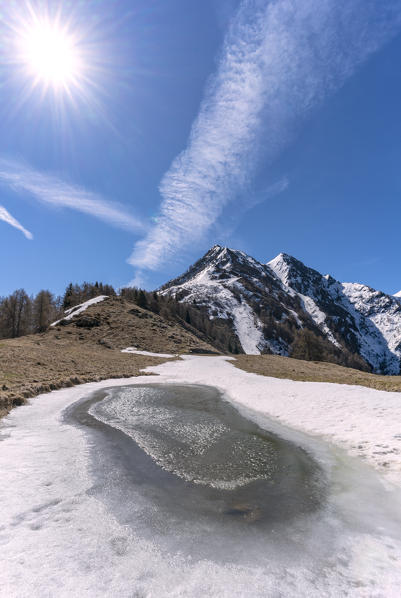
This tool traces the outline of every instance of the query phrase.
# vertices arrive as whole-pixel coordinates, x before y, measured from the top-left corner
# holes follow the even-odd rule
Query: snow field
[[[0,469],[2,473],[0,492],[0,538],[3,565],[0,569],[0,595],[9,598],[56,596],[61,598],[74,596],[91,597],[105,596],[136,597],[266,597],[398,597],[401,577],[400,501],[399,492],[391,482],[401,485],[401,423],[401,398],[399,394],[341,385],[297,382],[268,378],[246,373],[232,366],[226,357],[189,357],[148,369],[154,376],[100,382],[52,392],[32,400],[30,404],[16,409],[0,424]],[[134,528],[120,523],[118,517],[92,488],[96,478],[92,470],[91,443],[83,430],[65,423],[62,415],[66,407],[100,388],[149,383],[188,383],[215,385],[242,411],[262,425],[282,434],[308,448],[327,469],[332,479],[333,500],[320,520],[293,522],[292,545],[300,548],[290,555],[280,554],[278,538],[252,546],[252,535],[236,546],[228,536],[225,542],[226,555],[203,561],[189,552],[163,548],[149,537],[144,537]],[[322,438],[364,459],[386,475],[386,487],[370,467],[321,441]],[[237,548],[244,560],[229,557]]]

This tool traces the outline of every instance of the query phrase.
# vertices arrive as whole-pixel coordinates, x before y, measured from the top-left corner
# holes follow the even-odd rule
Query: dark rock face
[[[68,326],[71,322],[71,320],[63,319],[61,319],[58,323],[59,326]]]
[[[74,322],[77,327],[84,328],[91,328],[95,327],[100,326],[101,322],[101,318],[98,316],[83,315],[73,320],[75,321]]]
[[[358,356],[360,364],[366,363],[374,372],[399,374],[401,353],[401,302],[395,298],[356,283],[341,283],[328,275],[324,276],[293,257],[282,253],[266,265],[241,252],[216,245],[181,276],[169,282],[158,290],[162,294],[168,294],[208,314],[209,318],[223,320],[236,335],[244,353],[257,353],[266,352],[287,355],[291,352],[291,347],[300,332],[306,329],[327,342],[326,347],[331,346],[333,354],[344,358],[344,363],[353,356]]]
[[[112,349],[114,348],[112,344],[106,339],[99,339],[98,343],[108,349]]]

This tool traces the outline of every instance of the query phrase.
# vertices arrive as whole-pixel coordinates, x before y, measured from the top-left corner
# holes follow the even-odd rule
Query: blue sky
[[[0,295],[24,286],[29,293],[46,287],[60,294],[69,281],[100,280],[121,286],[133,281],[152,289],[183,270],[216,242],[244,250],[263,262],[283,251],[342,281],[358,281],[393,294],[401,288],[399,237],[401,178],[401,82],[399,66],[401,55],[401,4],[395,0],[159,0],[104,0],[31,2],[0,0],[0,87],[0,244],[1,250]],[[37,25],[56,26],[73,46],[81,66],[63,86],[39,77],[24,50],[24,40]]]

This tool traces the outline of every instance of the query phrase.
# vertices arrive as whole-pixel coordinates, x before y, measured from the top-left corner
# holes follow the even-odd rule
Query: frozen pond
[[[31,405],[14,410],[0,428],[0,541],[4,565],[0,570],[0,595],[8,598],[28,596],[150,598],[255,598],[325,597],[398,598],[401,581],[401,505],[399,489],[386,484],[371,467],[326,442],[285,426],[240,404],[214,388],[169,375],[141,379],[103,383],[59,391],[33,401]],[[260,392],[243,384],[244,398]],[[255,379],[233,369],[233,374],[251,382]]]
[[[255,567],[274,577],[279,585],[292,582],[286,578],[291,567],[304,569],[322,586],[339,567],[345,579],[349,573],[350,556],[344,556],[350,539],[366,540],[368,534],[391,533],[401,520],[371,469],[339,452],[332,452],[318,443],[306,449],[296,442],[270,432],[255,423],[240,414],[216,388],[197,385],[150,384],[104,389],[72,406],[67,412],[70,421],[84,427],[91,438],[91,459],[94,484],[90,491],[119,521],[170,558],[175,554],[193,563],[208,561],[222,566]],[[391,552],[393,545],[389,542],[386,549]]]
[[[219,545],[222,538],[226,545],[228,533],[244,541],[243,535],[271,534],[278,529],[291,527],[293,518],[315,513],[325,501],[326,483],[322,469],[303,449],[268,432],[241,416],[214,388],[202,386],[149,385],[112,389],[100,392],[72,408],[68,416],[90,428],[96,448],[93,452],[93,468],[96,473],[99,495],[113,505],[121,520],[137,528],[139,524],[154,534],[169,533],[169,543],[175,537],[181,549],[192,544],[194,532],[197,536],[196,557],[203,556]]]

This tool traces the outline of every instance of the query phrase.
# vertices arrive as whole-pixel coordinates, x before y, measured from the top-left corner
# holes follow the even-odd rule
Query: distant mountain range
[[[243,252],[216,245],[182,275],[160,288],[159,293],[173,296],[180,301],[207,313],[210,318],[221,321],[234,332],[241,350],[248,354],[270,353],[288,355],[295,338],[299,332],[306,329],[328,342],[334,353],[360,356],[375,373],[399,374],[401,361],[401,291],[394,297],[358,283],[342,283],[327,275],[322,275],[288,254],[282,253],[268,263],[263,264]]]

